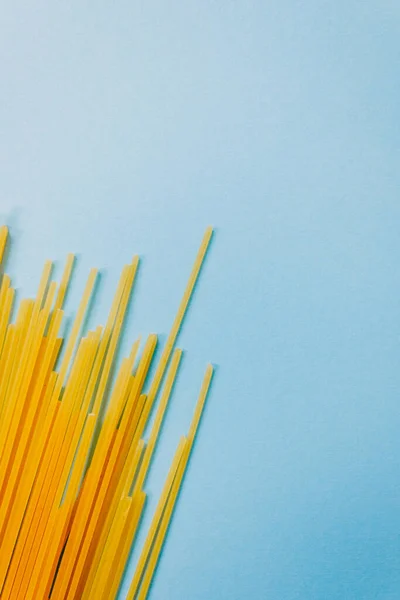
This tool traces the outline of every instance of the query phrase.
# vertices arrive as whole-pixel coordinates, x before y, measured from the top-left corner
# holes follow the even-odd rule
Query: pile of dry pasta
[[[0,292],[0,600],[109,600],[116,597],[145,504],[145,481],[181,358],[181,350],[175,348],[176,339],[213,233],[210,227],[205,234],[174,322],[151,381],[147,381],[157,342],[156,335],[150,335],[139,354],[139,340],[134,343],[129,356],[122,360],[111,390],[110,385],[120,335],[138,265],[137,257],[123,269],[106,325],[85,333],[82,329],[97,275],[96,270],[91,271],[78,309],[67,339],[62,339],[63,304],[74,263],[73,255],[68,256],[60,284],[51,280],[52,262],[45,264],[36,299],[21,299],[13,322],[15,292],[7,275],[3,274]],[[138,561],[128,596],[129,600],[146,598],[184,474],[214,370],[208,364],[188,434],[180,440]],[[7,227],[0,229],[0,263],[3,256],[8,234]],[[156,412],[146,441],[145,430],[154,405]]]

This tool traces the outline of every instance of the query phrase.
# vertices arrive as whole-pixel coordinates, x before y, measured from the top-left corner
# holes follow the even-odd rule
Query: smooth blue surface
[[[144,257],[125,345],[139,333],[167,333],[205,226],[212,223],[218,231],[179,343],[186,350],[184,364],[149,482],[149,517],[180,434],[187,429],[205,365],[210,360],[219,366],[185,484],[151,593],[151,600],[397,600],[400,596],[400,307],[399,97],[400,9],[396,0],[335,2],[259,1],[3,2],[0,29],[0,217],[12,227],[13,245],[8,267],[24,294],[33,294],[46,257],[61,261],[69,250],[82,255],[68,309],[75,307],[90,265],[105,269],[92,324],[104,321],[121,266],[136,252]]]

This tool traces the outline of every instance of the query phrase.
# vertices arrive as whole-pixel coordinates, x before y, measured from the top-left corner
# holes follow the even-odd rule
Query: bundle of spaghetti
[[[0,600],[109,600],[117,597],[131,550],[137,536],[146,499],[145,484],[168,405],[179,370],[182,353],[175,345],[212,236],[212,229],[207,228],[170,332],[157,364],[153,366],[158,336],[150,334],[140,352],[140,338],[134,342],[130,354],[117,365],[118,348],[138,268],[137,255],[123,269],[105,326],[86,332],[84,328],[97,277],[95,268],[90,272],[82,298],[68,336],[64,339],[61,334],[65,302],[74,266],[74,255],[68,255],[60,285],[51,280],[53,267],[50,261],[46,262],[35,299],[21,300],[13,322],[15,293],[8,275],[3,274],[0,289]],[[210,364],[206,371],[195,413],[188,435],[180,441],[138,562],[128,598],[146,598],[178,495],[210,384],[213,370]],[[0,227],[0,264],[4,256],[8,234],[7,227]],[[147,439],[146,434],[154,406],[158,403]],[[150,381],[150,369],[155,374]]]

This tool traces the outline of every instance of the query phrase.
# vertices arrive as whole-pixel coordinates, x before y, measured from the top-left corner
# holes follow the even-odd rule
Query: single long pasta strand
[[[8,236],[8,229],[6,225],[0,227],[0,263],[2,262],[5,248]]]
[[[157,506],[141,553],[136,568],[126,600],[133,600],[136,594],[140,584],[146,565],[159,525],[170,492],[187,443],[187,438],[183,436],[180,441],[173,460]]]
[[[10,287],[10,279],[7,275],[3,276],[1,288],[0,293],[0,358],[3,354],[3,349],[11,312],[14,296],[14,289]]]
[[[150,407],[153,404],[162,380],[170,357],[184,318],[203,264],[212,237],[213,229],[208,227],[204,235],[193,267],[186,287],[175,318],[158,365],[148,394]]]
[[[3,360],[0,361],[0,380],[4,386],[7,385],[7,380],[8,370],[10,367],[10,354],[11,356],[15,347],[15,342],[16,328],[15,324],[10,324],[7,328],[6,337],[4,343],[4,352],[2,358]],[[0,397],[0,423],[4,418],[3,412],[5,408],[6,400],[4,395],[1,400]]]
[[[198,400],[188,434],[188,439],[191,447],[193,445],[194,441],[198,428],[208,394],[214,372],[213,365],[209,364],[206,369],[204,377],[202,383]]]
[[[56,382],[58,378],[58,373],[54,370],[58,359],[63,342],[63,338],[57,336],[56,340],[51,358],[50,364],[48,368],[48,372],[46,377],[46,381],[43,392],[43,402],[41,411],[38,418],[37,430],[40,431],[46,422],[47,416],[51,406],[51,402]],[[61,322],[63,317],[64,312],[59,310]],[[51,382],[51,391],[49,394],[48,386]],[[53,409],[56,404],[53,403]],[[59,401],[57,405],[61,404]]]
[[[4,305],[6,294],[11,285],[11,281],[10,277],[6,274],[3,274],[0,289],[0,313],[2,313]]]
[[[104,546],[103,554],[99,565],[98,576],[95,581],[91,593],[93,598],[97,598],[100,600],[103,596],[104,587],[107,581],[109,574],[109,568],[115,557],[119,542],[129,515],[129,513],[132,503],[132,497],[126,496],[120,500],[111,529]]]
[[[185,471],[189,454],[189,444],[187,443],[172,486],[160,523],[156,538],[146,568],[143,578],[143,581],[137,596],[137,600],[146,600],[154,574],[155,568],[157,564],[168,526],[170,522]]]
[[[62,309],[64,302],[65,296],[68,289],[72,273],[73,265],[74,267],[75,256],[72,254],[68,254],[67,258],[66,263],[62,277],[58,290],[57,296],[55,301],[54,308],[52,315],[50,319],[49,328],[49,336],[52,331],[57,312]]]
[[[142,584],[136,600],[145,600],[147,596],[165,537],[174,509],[182,482],[187,466],[190,454],[198,428],[201,417],[209,390],[213,373],[213,367],[208,364],[201,388],[193,419],[191,423],[185,448],[169,496],[165,505],[165,509],[160,522],[159,527],[144,575]],[[130,600],[130,595],[127,599]]]
[[[6,336],[9,340],[9,344],[7,348],[7,354],[4,355],[4,359],[1,361],[2,377],[0,381],[0,406],[2,406],[4,410],[0,424],[0,431],[4,428],[5,410],[10,410],[9,403],[6,402],[7,395],[6,391],[9,384],[12,373],[13,363],[17,354],[17,350],[20,331],[19,332],[20,326],[17,326],[17,323],[12,323],[7,326],[7,331]],[[19,311],[20,313],[21,305]]]
[[[49,285],[49,282],[53,265],[52,261],[46,261],[43,270],[39,286],[32,313],[32,322],[34,323],[38,316],[44,302],[46,296],[46,292]],[[56,293],[54,288],[53,295]],[[53,289],[56,285],[54,282]]]
[[[170,398],[171,393],[176,377],[182,355],[182,351],[180,349],[176,349],[173,355],[170,369],[168,373],[164,389],[155,418],[149,439],[145,454],[135,486],[135,492],[139,491],[143,486],[150,464],[158,437],[167,406]]]
[[[1,228],[0,226],[0,264],[2,263],[3,259],[8,236],[8,229],[6,226],[2,226]]]
[[[109,579],[104,590],[103,598],[109,600],[114,600],[117,596],[132,544],[135,537],[139,522],[143,511],[146,495],[143,491],[139,491],[136,496],[133,496],[133,502],[126,529],[123,533],[120,545],[117,550],[115,559],[109,570]]]

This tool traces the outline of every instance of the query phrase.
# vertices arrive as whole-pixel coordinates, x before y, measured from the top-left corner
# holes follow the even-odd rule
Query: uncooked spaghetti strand
[[[159,389],[162,380],[170,357],[184,318],[197,281],[212,237],[213,229],[208,227],[204,235],[191,273],[174,321],[166,342],[163,352],[158,365],[151,385],[149,391],[149,403],[152,405]]]
[[[182,355],[182,351],[180,349],[176,349],[173,355],[171,366],[168,373],[164,388],[153,424],[148,443],[135,487],[136,492],[142,489],[149,467],[155,447],[165,413],[170,397],[177,373]]]
[[[103,555],[101,559],[97,573],[97,577],[92,588],[91,593],[92,597],[100,600],[103,596],[104,588],[107,582],[109,572],[108,570],[111,564],[113,563],[120,539],[127,521],[132,503],[132,497],[126,496],[120,500],[111,529],[104,545]]]
[[[2,226],[1,228],[0,226],[0,264],[2,263],[6,246],[7,242],[8,234],[8,229],[6,226]]]
[[[61,389],[69,367],[77,340],[87,309],[94,287],[97,276],[97,269],[92,269],[89,274],[85,289],[72,328],[63,358],[59,370],[59,375],[53,395],[55,400],[58,400]]]
[[[129,515],[126,530],[123,534],[120,545],[117,551],[115,560],[109,571],[109,579],[105,587],[103,598],[109,600],[115,600],[118,592],[129,555],[133,540],[134,540],[140,519],[143,511],[146,495],[143,491],[139,491],[136,496],[133,496],[133,503],[131,509],[131,515]]]
[[[190,454],[198,428],[201,417],[210,386],[213,373],[213,367],[209,364],[206,370],[192,422],[190,427],[186,446],[171,489],[159,527],[149,559],[137,599],[138,600],[146,600],[159,557],[178,496],[187,466]]]
[[[49,336],[53,329],[57,311],[62,309],[67,291],[69,286],[70,281],[75,260],[75,256],[72,254],[68,254],[67,259],[61,281],[58,290],[57,296],[55,301],[54,308],[50,321],[49,326]]]
[[[144,573],[145,568],[159,525],[169,495],[180,463],[187,443],[187,438],[183,436],[180,441],[173,460],[153,517],[152,521],[141,552],[127,598],[127,600],[133,600],[135,597]]]
[[[182,459],[179,465],[177,473],[173,483],[159,527],[157,534],[146,568],[141,586],[137,596],[137,600],[146,600],[148,593],[154,574],[164,540],[172,515],[185,471],[189,452],[188,445],[186,445]]]
[[[4,360],[0,360],[0,381],[4,383],[9,363],[9,358],[11,351],[14,346],[15,326],[16,325],[12,324],[8,326],[5,340],[4,345]],[[3,396],[2,402],[0,399],[0,424],[4,418],[3,416],[4,404],[7,402]]]
[[[46,261],[43,270],[34,306],[32,313],[32,321],[35,322],[38,316],[43,304],[46,294],[53,265],[52,261]],[[53,287],[57,286],[55,283]],[[55,289],[53,293],[55,293]]]
[[[2,280],[2,283],[0,291],[0,357],[2,357],[3,344],[5,339],[9,322],[11,311],[14,295],[14,290],[10,286],[10,278],[5,275]]]

